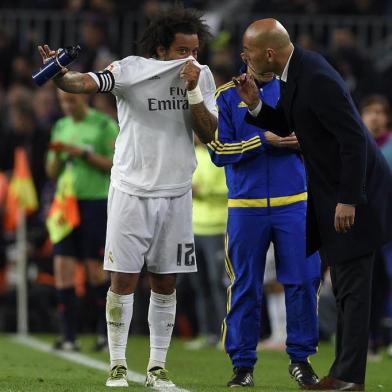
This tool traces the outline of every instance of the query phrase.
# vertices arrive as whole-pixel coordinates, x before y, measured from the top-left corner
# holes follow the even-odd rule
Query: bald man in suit
[[[369,136],[342,78],[332,66],[318,53],[294,47],[285,28],[276,19],[263,19],[250,24],[243,37],[243,58],[254,75],[243,75],[234,79],[239,93],[248,107],[246,121],[264,129],[269,129],[283,137],[295,132],[303,154],[308,176],[307,247],[308,256],[319,249],[331,267],[331,275],[338,313],[336,344],[336,356],[328,375],[315,385],[304,385],[302,389],[364,391],[368,339],[372,270],[375,249],[392,239],[392,174],[386,162]],[[282,94],[276,110],[261,101],[254,77],[267,72],[273,72],[280,77]]]

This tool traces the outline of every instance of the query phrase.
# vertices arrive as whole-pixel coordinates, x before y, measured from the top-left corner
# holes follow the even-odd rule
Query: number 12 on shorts
[[[187,266],[191,266],[195,264],[195,247],[194,243],[187,243],[183,244],[178,244],[177,247],[177,264],[178,266],[182,265],[182,261],[184,260],[184,265]]]

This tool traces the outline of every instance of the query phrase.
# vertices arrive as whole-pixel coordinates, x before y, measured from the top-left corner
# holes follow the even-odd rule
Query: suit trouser
[[[337,312],[336,355],[335,360],[330,370],[330,375],[338,379],[348,382],[363,384],[365,379],[366,365],[368,345],[370,312],[371,294],[372,276],[374,257],[374,251],[372,253],[331,266],[331,279],[336,300]]]

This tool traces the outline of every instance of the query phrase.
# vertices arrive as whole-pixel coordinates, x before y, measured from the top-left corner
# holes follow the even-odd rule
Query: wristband
[[[188,101],[190,105],[194,105],[203,102],[203,97],[199,86],[198,85],[192,90],[188,90],[187,93]]]

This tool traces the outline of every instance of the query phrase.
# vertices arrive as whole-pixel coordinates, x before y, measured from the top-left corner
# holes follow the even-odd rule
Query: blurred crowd
[[[318,0],[268,0],[264,1],[252,0],[238,2],[248,12],[290,13],[335,14],[383,14],[392,12],[392,8],[389,0],[332,0],[327,2]],[[147,0],[143,1],[133,0],[69,0],[65,1],[59,0],[19,0],[15,1],[9,0],[2,0],[0,7],[7,8],[34,9],[53,9],[67,11],[74,13],[89,10],[87,11],[101,12],[105,14],[119,15],[125,11],[134,11],[143,10],[148,13],[154,12],[162,7],[166,7],[172,4],[174,1],[166,0]],[[217,3],[212,0],[183,0],[182,3],[187,7],[191,7],[204,10],[216,7]]]
[[[58,102],[56,88],[51,82],[40,88],[35,87],[30,75],[40,66],[41,60],[33,40],[27,51],[20,51],[16,43],[17,37],[11,35],[0,27],[0,138],[0,171],[10,176],[14,166],[14,152],[16,147],[23,146],[26,150],[39,202],[39,210],[28,218],[28,266],[30,330],[35,331],[57,331],[55,291],[53,285],[53,267],[52,250],[46,230],[45,219],[54,194],[55,184],[46,176],[44,164],[53,125],[62,115]],[[381,148],[388,146],[390,135],[390,105],[392,101],[391,75],[392,67],[379,70],[366,50],[359,45],[354,30],[338,26],[333,32],[329,48],[309,34],[300,34],[295,44],[321,52],[337,69],[347,83],[355,101],[362,113],[365,121]],[[26,9],[53,9],[74,13],[87,12],[87,20],[81,27],[80,36],[83,49],[80,57],[70,68],[83,72],[102,69],[120,56],[116,43],[107,41],[105,17],[119,15],[125,11],[140,12],[147,21],[163,7],[167,7],[173,2],[153,0],[144,1],[106,0],[57,0],[13,1],[3,0],[0,7]],[[331,0],[327,2],[314,0],[269,1],[242,0],[241,5],[249,15],[272,12],[281,13],[368,14],[392,14],[392,4],[386,0]],[[212,40],[201,55],[200,62],[208,64],[213,72],[217,86],[227,82],[240,68],[240,32],[230,31],[230,20],[222,20]],[[15,233],[0,229],[0,331],[16,331],[15,258]],[[201,321],[197,319],[195,299],[197,295],[187,281],[180,281],[178,290],[186,294],[179,296],[177,334],[186,337],[198,336]],[[87,305],[90,292],[81,266],[76,278],[80,312],[85,316],[80,320],[79,331],[92,332],[95,316]],[[146,318],[149,290],[142,280],[137,295],[131,332],[140,335],[149,331]],[[374,329],[374,352],[380,346],[391,343],[388,328],[392,328],[391,309],[386,313],[378,308]],[[331,290],[327,279],[320,304],[320,312],[323,338],[329,339],[333,333]],[[376,287],[382,291],[377,293],[383,300],[390,296],[391,286],[386,271],[392,267],[385,264],[381,255],[375,277]],[[90,104],[98,110],[108,114],[117,120],[115,99],[109,94],[98,94],[90,97]],[[213,11],[217,3],[210,0],[183,0],[184,6]],[[227,283],[222,273],[222,284]],[[272,333],[267,329],[264,334]],[[392,147],[390,152],[392,164]]]

